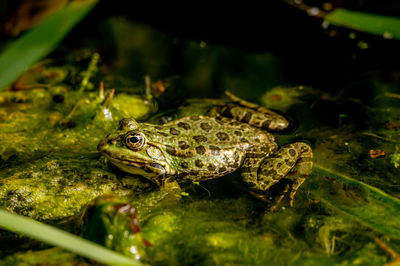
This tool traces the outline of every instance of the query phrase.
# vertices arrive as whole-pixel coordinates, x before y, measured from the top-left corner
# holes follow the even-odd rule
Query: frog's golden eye
[[[144,137],[141,133],[136,132],[134,133],[130,133],[126,135],[125,140],[126,146],[132,150],[136,151],[142,148],[145,142],[145,138]]]

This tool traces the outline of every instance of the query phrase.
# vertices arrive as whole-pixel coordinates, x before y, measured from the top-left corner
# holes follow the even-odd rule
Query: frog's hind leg
[[[247,123],[253,126],[273,131],[279,131],[285,129],[289,124],[287,120],[282,116],[266,108],[239,98],[226,90],[226,94],[234,103],[227,104],[222,106],[219,106],[217,111],[220,115],[231,118],[243,123]]]
[[[247,183],[252,190],[265,194],[270,188],[270,187],[279,182],[283,178],[292,180],[291,188],[289,193],[289,187],[287,186],[280,197],[277,198],[276,203],[277,205],[288,192],[289,194],[290,207],[293,205],[293,199],[298,189],[312,171],[312,150],[307,144],[300,142],[293,143],[283,146],[270,157],[261,161],[255,162],[254,158],[246,158],[243,165],[242,176],[243,180]],[[258,163],[258,167],[254,164]]]

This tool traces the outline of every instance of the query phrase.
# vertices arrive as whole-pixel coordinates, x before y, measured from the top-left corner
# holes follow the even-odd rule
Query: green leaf
[[[386,38],[394,38],[400,40],[400,18],[386,16],[359,12],[338,8],[333,11],[333,12],[326,14],[325,19],[327,21],[331,24],[336,26],[345,27],[359,31],[366,32],[371,34],[380,35]]]
[[[0,226],[8,230],[26,235],[49,244],[57,246],[104,264],[111,265],[143,265],[139,262],[133,260],[99,245],[64,231],[20,215],[10,213],[4,210],[0,209]]]
[[[51,52],[56,46],[78,22],[82,20],[97,3],[97,1],[89,0],[91,1],[75,1],[45,20],[41,24],[25,34],[9,46],[0,56],[0,90],[3,90],[19,77],[24,71],[37,61]]]
[[[320,165],[314,165],[313,172],[311,176],[313,185],[312,194],[320,199],[322,203],[347,215],[368,227],[372,228],[376,231],[390,235],[400,240],[400,201],[397,199],[374,187],[345,175],[335,172]]]

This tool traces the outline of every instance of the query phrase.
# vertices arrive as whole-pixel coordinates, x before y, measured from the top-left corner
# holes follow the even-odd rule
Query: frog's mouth
[[[157,176],[172,175],[174,173],[167,163],[163,161],[142,161],[138,158],[135,158],[135,160],[131,160],[124,158],[118,158],[114,156],[103,150],[102,152],[111,162],[111,163],[115,165],[122,170],[129,173],[142,176],[149,178]]]

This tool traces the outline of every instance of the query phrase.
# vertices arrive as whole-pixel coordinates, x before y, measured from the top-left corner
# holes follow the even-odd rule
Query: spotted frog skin
[[[110,134],[98,144],[98,151],[102,153],[115,165],[126,172],[143,176],[153,181],[159,185],[168,187],[182,180],[199,181],[220,177],[228,174],[240,168],[242,177],[244,181],[252,191],[260,195],[264,195],[270,187],[284,178],[293,180],[289,196],[291,205],[298,188],[312,171],[312,150],[307,144],[300,142],[292,143],[278,148],[273,135],[267,131],[278,131],[288,127],[288,121],[280,115],[256,104],[247,102],[227,92],[231,102],[227,104],[213,108],[207,116],[194,116],[186,117],[160,125],[145,123],[138,123],[134,120],[129,118],[121,120],[117,131]]]

